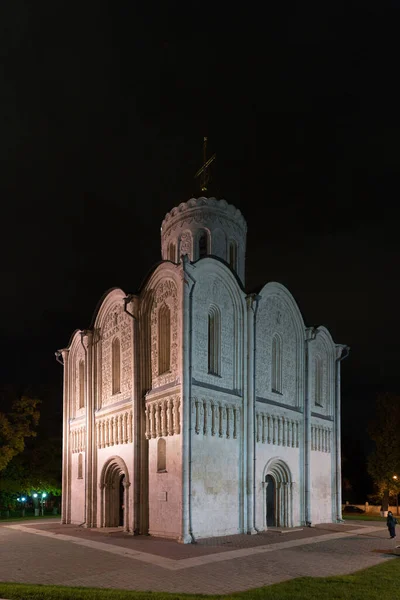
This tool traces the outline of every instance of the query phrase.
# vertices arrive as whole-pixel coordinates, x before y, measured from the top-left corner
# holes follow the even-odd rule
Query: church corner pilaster
[[[60,351],[63,361],[64,368],[63,379],[63,443],[62,456],[63,460],[62,471],[62,493],[61,516],[61,521],[64,525],[68,523],[69,498],[70,494],[70,480],[69,476],[70,464],[70,433],[69,429],[70,409],[69,386],[69,349],[64,349]]]

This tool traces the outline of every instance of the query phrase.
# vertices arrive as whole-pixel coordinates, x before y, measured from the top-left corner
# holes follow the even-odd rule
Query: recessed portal
[[[277,458],[273,458],[266,466],[264,470],[264,498],[265,518],[264,527],[293,527],[293,483],[289,467],[285,462]]]
[[[124,524],[124,485],[125,475],[120,476],[119,489],[119,526],[123,526]]]
[[[276,525],[275,510],[275,503],[276,491],[275,480],[271,475],[267,475],[266,478],[266,521],[267,527],[272,527]]]
[[[103,467],[100,479],[101,499],[100,508],[101,506],[101,527],[115,527],[122,526],[127,532],[129,529],[129,486],[130,486],[127,468],[123,460],[119,457],[112,457]]]

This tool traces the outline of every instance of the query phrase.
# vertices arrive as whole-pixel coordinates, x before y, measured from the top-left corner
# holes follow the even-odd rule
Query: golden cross
[[[210,175],[208,169],[210,164],[215,160],[216,156],[215,152],[207,161],[207,144],[208,138],[204,136],[203,149],[203,164],[201,168],[196,172],[195,178],[196,178],[202,175],[201,182],[201,191],[207,191],[207,186],[210,180]]]

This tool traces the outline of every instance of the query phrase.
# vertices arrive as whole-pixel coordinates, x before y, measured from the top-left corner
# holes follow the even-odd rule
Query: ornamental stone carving
[[[222,401],[218,401],[213,399],[192,398],[192,416],[195,434],[206,436],[214,436],[227,439],[237,439],[240,428],[240,409],[238,405]]]
[[[181,429],[180,420],[180,396],[174,396],[172,397],[159,399],[146,402],[145,415],[145,435],[146,439],[170,436],[179,434]]]
[[[300,424],[298,420],[283,416],[270,414],[265,412],[258,411],[256,414],[256,442],[264,444],[270,444],[295,448],[299,447]]]
[[[122,400],[126,400],[130,398],[132,390],[132,319],[124,312],[122,304],[116,304],[110,308],[105,318],[104,324],[100,331],[101,347],[101,371],[102,375],[101,396],[101,406],[105,406]],[[118,338],[120,345],[120,392],[113,394],[112,383],[112,343],[115,338]]]
[[[183,255],[188,255],[189,259],[189,260],[193,260],[193,243],[192,236],[190,232],[191,231],[184,231],[181,236],[180,238],[179,249],[179,258]]]
[[[279,296],[268,296],[265,300],[261,300],[257,313],[256,332],[257,342],[256,371],[256,396],[273,399],[279,402],[298,407],[300,403],[299,367],[300,340],[297,340],[294,321],[290,309]],[[275,394],[272,389],[272,362],[273,358],[272,347],[273,338],[276,333],[282,341],[281,348],[281,390]]]
[[[116,445],[132,443],[133,439],[132,422],[132,410],[126,410],[112,416],[97,419],[95,424],[96,434],[96,445],[98,449]]]
[[[194,350],[196,361],[193,367],[193,373],[195,378],[200,381],[233,389],[240,387],[240,375],[237,371],[235,365],[239,364],[238,355],[241,351],[242,337],[242,321],[234,306],[226,285],[222,279],[214,277],[201,282],[202,286],[194,291],[196,307],[193,317],[194,339]],[[209,310],[212,305],[219,309],[220,317],[220,333],[219,362],[221,369],[218,378],[208,372],[208,320]]]
[[[178,295],[176,285],[174,281],[167,279],[160,283],[156,289],[154,296],[151,314],[151,355],[152,377],[152,387],[153,389],[175,381],[177,377],[178,365]],[[166,372],[159,375],[158,371],[159,334],[158,330],[159,308],[164,304],[170,309],[170,369]]]
[[[71,449],[73,453],[80,453],[85,451],[86,445],[86,427],[78,427],[80,428],[75,428],[70,431]]]

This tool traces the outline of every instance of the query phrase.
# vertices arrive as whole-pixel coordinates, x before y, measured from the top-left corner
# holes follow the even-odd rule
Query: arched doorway
[[[272,476],[268,474],[265,481],[266,483],[266,523],[267,527],[272,527],[276,525],[275,502],[275,497],[276,489],[275,482]]]
[[[124,498],[125,492],[124,487],[125,475],[121,475],[120,477],[119,484],[119,526],[123,526],[124,524],[124,512],[125,508],[124,503]]]
[[[101,495],[100,510],[101,510],[100,521],[102,527],[115,527],[122,526],[126,532],[129,530],[129,487],[130,485],[128,471],[125,463],[120,457],[114,456],[107,461],[102,469],[99,486]]]
[[[264,527],[293,527],[293,484],[290,470],[286,463],[280,459],[272,459],[266,466],[264,470],[264,487],[265,491],[264,496]]]

